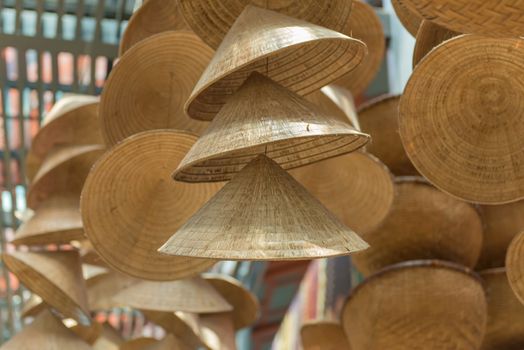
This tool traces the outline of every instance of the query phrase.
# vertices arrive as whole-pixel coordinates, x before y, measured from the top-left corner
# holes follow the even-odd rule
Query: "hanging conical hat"
[[[218,313],[216,314],[200,315],[199,320],[199,326],[202,342],[209,350],[236,350],[235,330],[233,321],[228,313]]]
[[[413,55],[413,68],[434,48],[443,42],[456,36],[461,34],[442,27],[431,21],[427,20],[423,20],[420,26],[416,36],[416,40]]]
[[[309,322],[303,325],[300,330],[302,345],[304,350],[350,350],[348,339],[347,339],[343,329],[339,323],[326,321],[312,321],[314,322]]]
[[[436,189],[420,178],[399,178],[396,184],[396,195],[390,212],[381,225],[371,232],[361,235],[372,246],[367,250],[356,254],[352,257],[352,261],[363,274],[367,275],[392,264],[408,260],[427,259],[437,259],[455,262],[471,268],[475,266],[481,250],[483,235],[482,221],[477,211],[469,204],[456,199]]]
[[[524,303],[524,230],[517,234],[512,241],[508,249],[505,264],[506,262],[507,275],[510,285],[514,293],[523,305]]]
[[[127,341],[120,346],[119,350],[142,350],[146,349],[146,346],[149,346],[158,343],[158,341],[156,338],[146,337],[140,337]]]
[[[41,297],[46,304],[54,308],[63,315],[74,319],[80,323],[86,325],[91,324],[84,281],[82,276],[81,267],[79,256],[76,251],[60,251],[58,252],[19,252],[5,253],[2,255],[4,263],[20,280],[27,288]]]
[[[359,123],[362,131],[371,134],[372,141],[366,145],[366,150],[370,153],[376,156],[387,165],[390,170],[397,176],[412,175],[418,174],[405,152],[399,136],[398,125],[398,104],[401,96],[390,96],[386,95],[370,101],[361,107],[358,112]]]
[[[480,350],[509,350],[513,349],[518,350],[522,349],[524,345],[524,307],[515,296],[509,285],[507,276],[504,268],[497,268],[481,271],[480,274],[483,280],[488,306],[488,313],[486,333]]]
[[[408,0],[401,0],[410,11],[418,13],[423,18],[433,21],[439,25],[454,31],[462,33],[470,33],[487,35],[492,36],[506,36],[521,37],[524,32],[524,1],[520,0]]]
[[[79,201],[78,197],[70,196],[56,196],[48,199],[39,204],[33,216],[23,223],[17,230],[14,239],[10,242],[16,245],[36,245],[59,244],[66,244],[73,240],[79,240],[84,238],[84,234],[82,224],[79,208]]]
[[[108,310],[115,307],[121,307],[126,306],[116,303],[113,298],[118,292],[139,282],[140,280],[115,272],[111,272],[107,273],[101,274],[91,278],[86,281],[88,301],[89,307],[91,311],[100,310]]]
[[[142,310],[141,311],[148,320],[160,326],[168,333],[172,333],[185,344],[193,349],[198,348],[203,345],[200,337],[199,322],[199,318],[198,314],[182,312],[181,311],[173,312]]]
[[[382,23],[374,8],[361,0],[353,1],[353,6],[349,22],[351,36],[364,42],[368,49],[368,55],[357,68],[337,81],[336,84],[340,85],[347,88],[356,96],[364,92],[376,76],[380,69],[385,56],[386,41]]]
[[[191,348],[182,343],[182,342],[173,335],[171,334],[167,334],[163,339],[153,344],[150,344],[142,348],[144,350],[191,350]]]
[[[21,313],[22,318],[30,317],[34,317],[42,312],[47,306],[39,296],[33,293],[29,299],[25,302],[23,307]]]
[[[414,349],[437,350],[447,349],[464,350],[479,349],[485,330],[487,315],[486,300],[480,279],[468,269],[460,265],[433,260],[421,260],[402,263],[390,266],[365,281],[354,290],[348,299],[342,311],[342,325],[347,336],[352,350],[399,350]]]
[[[177,168],[175,175],[176,180],[192,182],[200,182],[228,180],[259,154],[265,153],[286,170],[324,159],[353,151],[363,146],[368,140],[368,135],[359,132],[350,126],[348,122],[327,114],[311,103],[258,73],[253,73],[242,86],[227,102],[205,132],[197,141]]]
[[[278,83],[300,95],[307,95],[345,75],[359,65],[366,53],[366,47],[364,43],[340,33],[300,20],[254,6],[248,5],[234,23],[195,87],[185,106],[188,115],[196,119],[211,120],[229,98],[254,70],[265,74]]]
[[[124,340],[121,334],[111,325],[106,321],[102,326],[101,334],[100,335],[93,345],[94,350],[120,350],[120,345],[124,343]]]
[[[169,32],[154,35],[136,44],[125,53],[114,68],[105,84],[100,103],[100,116],[102,124],[102,131],[106,144],[113,145],[134,134],[144,131],[156,129],[177,129],[200,133],[207,127],[207,123],[194,120],[184,115],[183,106],[196,82],[213,55],[213,51],[192,33],[183,31]]]
[[[290,174],[345,224],[360,233],[369,232],[377,227],[389,213],[395,194],[392,174],[382,162],[370,154],[361,152],[353,152],[353,153],[337,157],[292,170]]]
[[[104,267],[104,268],[108,267],[104,261],[94,249],[90,241],[86,239],[78,242],[71,242],[77,248],[78,248],[82,263],[84,264],[88,264],[100,267]]]
[[[316,199],[303,187],[273,161],[262,155],[252,161],[226,185],[192,217],[159,249],[162,253],[174,255],[231,260],[299,260],[344,255],[369,247],[358,235],[343,225]]]
[[[75,145],[56,148],[47,156],[35,177],[27,195],[27,203],[30,208],[36,209],[40,203],[52,196],[79,195],[90,168],[96,160],[104,151],[104,147],[99,145]]]
[[[86,342],[92,346],[100,336],[102,332],[103,328],[102,324],[96,322],[92,322],[90,326],[85,326],[78,324],[68,327],[72,331]],[[66,321],[70,321],[70,319],[63,322],[67,325]]]
[[[95,277],[102,274],[108,273],[109,271],[107,268],[100,266],[89,264],[83,263],[82,266],[82,274],[85,280]]]
[[[139,309],[170,312],[181,311],[200,313],[211,313],[232,311],[233,307],[207,282],[200,277],[194,277],[180,280],[162,282],[152,281],[142,281],[120,291],[114,297],[114,301],[120,304]]]
[[[350,116],[336,103],[328,96],[324,89],[333,87],[338,88],[333,85],[329,85],[325,87],[310,94],[304,97],[306,100],[316,105],[323,113],[333,117],[335,117],[342,121],[350,123],[355,128]]]
[[[81,209],[85,232],[98,254],[115,270],[143,279],[158,280],[172,280],[197,274],[210,268],[215,262],[210,260],[194,259],[166,256],[158,253],[157,249],[223,185],[221,184],[188,184],[172,181],[170,174],[198,138],[193,134],[174,130],[156,130],[133,135],[110,150],[95,164],[85,184],[81,199]]]
[[[60,350],[64,349],[87,350],[92,349],[88,344],[74,334],[71,330],[67,329],[59,319],[54,316],[47,309],[37,316],[33,322],[11,338],[10,340],[1,346],[2,350],[27,350],[31,349],[46,350]]]
[[[417,12],[413,11],[407,7],[404,0],[391,0],[392,5],[395,12],[398,18],[404,27],[411,35],[415,37],[423,19]]]
[[[515,201],[524,198],[524,149],[524,123],[522,117],[524,94],[524,60],[524,39],[492,38],[473,35],[462,35],[442,43],[417,65],[401,98],[399,124],[400,135],[408,155],[418,171],[437,187],[463,200],[487,204],[497,204]]]

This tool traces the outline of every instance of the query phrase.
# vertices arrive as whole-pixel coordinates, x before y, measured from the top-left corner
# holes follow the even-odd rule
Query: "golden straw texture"
[[[404,27],[411,35],[415,37],[423,19],[417,12],[407,7],[404,0],[391,0],[392,5],[397,16],[400,21]]]
[[[199,322],[199,318],[198,314],[182,312],[180,311],[175,312],[155,311],[141,309],[141,311],[147,319],[163,328],[168,333],[172,333],[185,344],[187,344],[191,349],[199,348],[202,344],[198,322]]]
[[[313,322],[309,322],[303,325],[300,330],[302,346],[304,350],[351,350],[349,343],[343,329],[339,323],[324,321],[315,321]]]
[[[120,346],[119,350],[144,350],[145,347],[151,345],[155,344],[159,341],[155,338],[149,337],[141,337],[130,340],[129,340],[124,343]]]
[[[432,21],[424,20],[420,26],[416,36],[416,40],[414,49],[413,54],[413,68],[434,48],[443,42],[461,34],[442,27]]]
[[[236,350],[235,330],[234,327],[233,322],[229,314],[223,313],[218,313],[216,314],[201,315],[199,319],[199,323],[202,341],[207,348],[213,350]]]
[[[506,262],[507,275],[510,285],[515,295],[520,301],[524,305],[524,231],[521,231],[512,241],[508,249],[505,264]]]
[[[179,339],[175,338],[176,337],[171,334],[167,334],[163,339],[154,344],[151,344],[144,347],[143,350],[191,350],[191,348],[182,343]]]
[[[139,282],[140,280],[115,272],[110,272],[108,273],[103,273],[90,278],[86,281],[88,302],[91,311],[102,311],[117,307],[127,306],[119,304],[112,299],[118,292]]]

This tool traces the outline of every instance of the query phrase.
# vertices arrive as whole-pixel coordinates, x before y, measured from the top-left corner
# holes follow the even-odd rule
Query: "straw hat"
[[[86,281],[88,301],[89,307],[91,311],[102,310],[108,310],[112,308],[125,306],[114,301],[113,298],[118,292],[139,282],[140,280],[114,272],[100,274],[91,278]]]
[[[56,148],[47,156],[35,177],[32,184],[29,189],[27,197],[27,203],[30,208],[36,209],[40,203],[52,196],[79,195],[86,177],[92,165],[96,160],[104,151],[104,147],[99,145],[75,145]]]
[[[462,33],[469,33],[482,34],[492,36],[508,36],[521,37],[524,32],[524,2],[520,0],[512,1],[488,0],[401,0],[410,11],[416,12],[421,16],[451,30]]]
[[[303,187],[273,161],[262,154],[252,161],[179,229],[158,251],[173,255],[230,260],[298,260],[345,255],[369,247],[358,235],[343,225],[316,199]]]
[[[86,181],[81,198],[81,209],[85,232],[99,255],[115,270],[139,278],[151,280],[172,280],[197,274],[210,268],[215,262],[208,260],[165,256],[158,253],[157,249],[199,208],[220,188],[223,184],[188,184],[172,181],[170,174],[197,139],[195,135],[185,132],[173,130],[154,130],[131,136],[107,152],[94,166]]]
[[[437,350],[447,349],[464,350],[479,349],[485,330],[487,315],[487,307],[483,287],[478,277],[469,270],[459,265],[433,260],[421,260],[402,263],[390,266],[366,280],[355,289],[347,300],[342,312],[342,324],[349,341],[351,350],[399,350],[414,349]]]
[[[300,330],[302,345],[304,350],[350,350],[349,343],[343,329],[339,323],[326,321],[312,321],[314,322],[309,322],[303,325]]]
[[[30,317],[34,317],[39,314],[44,310],[45,310],[47,306],[39,296],[33,293],[32,293],[30,297],[24,304],[21,313],[21,317],[23,318]]]
[[[89,279],[102,274],[108,273],[109,271],[107,268],[100,266],[83,263],[82,266],[82,274],[85,280]]]
[[[96,322],[92,322],[90,326],[85,326],[78,324],[76,324],[68,328],[90,345],[93,345],[100,336],[102,332],[103,328],[102,324]],[[71,320],[65,320],[64,322],[67,327],[67,321]]]
[[[336,83],[347,88],[356,96],[365,91],[365,90],[375,78],[381,67],[384,57],[386,45],[386,41],[382,23],[374,8],[363,1],[354,1],[349,22],[351,36],[364,42],[368,49],[368,55],[357,68],[337,81]]]
[[[369,232],[377,227],[389,213],[395,193],[392,175],[384,164],[370,154],[361,152],[355,152],[348,154],[292,170],[290,174],[345,224],[360,233]]]
[[[182,312],[181,311],[173,312],[169,312],[145,310],[140,310],[148,320],[160,326],[168,333],[172,333],[185,344],[193,349],[198,348],[203,345],[200,337],[199,322],[199,318],[198,314]]]
[[[88,307],[84,281],[82,277],[81,267],[79,257],[77,251],[61,251],[57,252],[20,252],[4,253],[2,257],[5,264],[19,279],[28,289],[37,294],[44,300],[46,304],[54,308],[66,317],[72,318],[84,325],[89,325],[91,321]]]
[[[420,26],[416,36],[416,40],[413,55],[413,68],[434,48],[443,42],[461,34],[442,27],[431,21],[427,20],[423,20]]]
[[[355,127],[351,119],[352,115],[348,115],[336,102],[331,99],[325,91],[327,87],[336,89],[340,87],[333,85],[329,85],[325,87],[310,94],[304,97],[306,100],[312,103],[318,107],[323,113],[332,117],[335,117],[341,121],[348,122],[354,127]],[[356,115],[356,111],[354,114]]]
[[[61,244],[66,244],[73,240],[81,240],[84,236],[79,208],[79,199],[72,196],[55,196],[48,199],[39,204],[33,216],[23,223],[17,230],[14,239],[10,242],[16,245],[34,245]]]
[[[522,120],[524,93],[524,84],[521,79],[524,69],[521,58],[524,54],[524,39],[492,38],[473,35],[462,35],[447,41],[435,48],[415,69],[401,98],[399,125],[401,138],[408,155],[420,173],[436,186],[453,195],[467,201],[489,204],[499,204],[524,198],[524,167],[519,166],[524,160],[524,124]]]
[[[375,230],[369,233],[363,234],[363,238],[372,246],[367,250],[353,255],[352,260],[359,270],[366,275],[392,264],[408,260],[425,259],[436,259],[447,260],[471,267],[475,266],[481,250],[483,234],[481,219],[475,208],[444,193],[429,185],[419,178],[401,178],[396,184],[396,194],[391,211],[381,225]]]
[[[350,33],[349,24],[352,5],[352,0],[330,0],[324,1],[304,0],[278,1],[242,0],[233,1],[207,0],[180,0],[181,10],[189,26],[211,47],[218,48],[237,19],[248,5],[254,5],[305,21],[346,34]]]
[[[185,30],[189,29],[179,9],[178,0],[149,0],[134,12],[129,21],[120,42],[119,51],[120,56],[124,54],[127,50],[135,44],[153,35],[168,31],[172,31]]]
[[[524,260],[523,256],[524,250],[524,231],[521,231],[512,241],[508,249],[506,257],[506,262],[507,276],[511,287],[515,295],[520,301],[524,305]]]
[[[415,37],[423,19],[417,12],[412,10],[405,5],[406,0],[391,0],[392,5],[395,12],[398,18],[404,27],[411,35]]]
[[[201,338],[204,345],[211,350],[236,350],[235,330],[233,321],[229,314],[225,313],[217,313],[215,314],[201,315],[199,318],[199,326],[201,334]]]
[[[205,132],[197,141],[177,168],[174,175],[177,180],[191,182],[202,182],[228,180],[259,154],[263,153],[270,157],[285,169],[289,169],[309,164],[313,162],[351,152],[363,146],[368,140],[368,135],[359,132],[350,126],[347,120],[341,120],[326,113],[316,106],[259,73],[253,73],[233,96],[227,102]]]
[[[340,33],[300,20],[254,6],[248,5],[236,20],[196,85],[185,106],[188,115],[196,119],[211,120],[234,92],[238,89],[251,72],[259,71],[286,88],[300,95],[307,95],[347,74],[359,65],[366,53],[366,47],[364,43]]]
[[[163,339],[153,344],[148,345],[142,348],[144,350],[191,350],[191,348],[184,344],[172,334],[167,334]]]
[[[147,310],[172,312],[177,311],[182,311],[200,313],[211,313],[232,311],[233,307],[212,287],[212,285],[200,277],[194,277],[185,279],[164,282],[150,281],[142,281],[122,290],[115,295],[113,299],[120,305],[124,305],[135,308]]]
[[[145,347],[158,343],[158,341],[156,338],[146,337],[140,337],[125,342],[120,346],[119,350],[139,350],[148,349]]]
[[[206,45],[193,33],[182,31],[170,31],[152,36],[136,44],[124,54],[109,76],[102,93],[100,105],[100,114],[103,136],[107,145],[113,145],[129,136],[143,131],[157,129],[173,129],[186,130],[199,134],[207,127],[207,123],[194,120],[184,115],[183,106],[196,82],[213,55],[213,50]]]
[[[322,109],[322,111],[327,114],[339,117],[343,121],[349,121],[350,123],[355,129],[360,130],[360,126],[353,96],[350,91],[343,87],[332,84],[324,87],[310,94],[305,97],[308,101],[312,102]]]
[[[387,165],[390,170],[397,176],[416,175],[418,174],[406,154],[399,136],[398,125],[398,107],[400,96],[386,95],[372,100],[360,107],[358,115],[361,130],[371,135],[372,141],[366,145],[366,150],[376,156]]]
[[[65,327],[59,319],[52,315],[50,311],[46,310],[37,316],[33,322],[18,333],[13,336],[10,340],[1,346],[1,350],[21,350],[28,349],[51,350],[65,349],[86,350],[93,349],[79,337],[78,337],[70,330]]]
[[[121,334],[111,325],[106,321],[102,326],[101,334],[100,335],[93,345],[93,350],[120,350],[120,345],[124,343],[124,340]]]
[[[478,270],[505,266],[506,252],[508,247],[515,236],[524,230],[524,201],[520,201],[512,203],[494,206],[490,205],[481,206],[480,210],[482,219],[484,224],[484,234],[482,250],[476,268]]]
[[[82,263],[84,264],[88,264],[104,268],[108,267],[104,261],[94,249],[90,241],[86,239],[78,242],[72,242],[75,247],[78,248]]]
[[[519,350],[524,348],[524,307],[515,296],[509,285],[504,267],[494,269],[485,270],[479,273],[484,282],[484,286],[488,305],[488,313],[486,333],[480,350]]]

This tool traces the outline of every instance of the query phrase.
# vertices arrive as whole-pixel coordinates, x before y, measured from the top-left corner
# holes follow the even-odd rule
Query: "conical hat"
[[[198,314],[182,312],[181,311],[173,312],[142,310],[141,311],[147,319],[163,328],[168,333],[172,333],[185,344],[193,349],[198,348],[203,345],[200,337],[199,322],[199,318]]]
[[[236,20],[198,82],[186,103],[185,108],[189,116],[201,120],[211,120],[229,98],[254,70],[265,74],[278,83],[300,95],[307,95],[345,75],[359,65],[366,53],[366,47],[364,43],[340,33],[300,20],[254,6],[248,5]]]
[[[221,274],[207,273],[203,275],[204,279],[210,283],[227,301],[227,302],[233,306],[232,317],[235,329],[239,329],[253,325],[259,316],[260,306],[258,300],[254,294],[252,293],[237,280],[235,278]]]
[[[102,332],[103,328],[102,324],[96,322],[92,322],[90,326],[85,326],[78,324],[72,326],[68,328],[90,345],[93,345],[100,336]],[[70,321],[69,319],[65,321]],[[66,325],[67,327],[67,322]]]
[[[73,332],[65,327],[59,319],[52,315],[49,311],[45,310],[37,316],[33,322],[11,338],[8,342],[2,345],[1,350],[23,350],[28,349],[51,350],[73,349],[78,350],[88,350],[92,348],[80,338],[76,336]]]
[[[113,298],[118,292],[139,282],[140,280],[115,272],[111,272],[98,275],[89,279],[86,281],[88,301],[89,307],[91,311],[100,310],[108,310],[115,307],[121,307],[126,306],[116,303]]]
[[[414,49],[413,54],[413,68],[434,48],[443,42],[456,36],[461,34],[442,27],[432,21],[424,20],[420,26],[416,36],[416,40]]]
[[[85,326],[91,324],[84,281],[82,277],[81,267],[78,253],[75,251],[60,251],[58,252],[19,252],[5,253],[2,255],[4,263],[20,280],[28,289],[37,294],[44,300],[46,304],[54,308],[63,315],[74,319]]]
[[[16,245],[36,245],[59,244],[66,244],[73,240],[81,240],[84,236],[79,208],[79,201],[78,197],[70,196],[55,196],[43,201],[37,208],[33,215],[17,229],[14,239],[10,242]]]
[[[371,135],[372,141],[366,145],[366,150],[377,157],[388,166],[393,173],[398,176],[417,175],[418,173],[407,156],[399,136],[398,125],[398,107],[400,96],[392,96],[386,95],[370,101],[361,107],[358,112],[359,123],[362,131]]]
[[[105,262],[94,249],[90,241],[86,239],[78,242],[72,242],[74,246],[78,248],[82,263],[84,264],[88,264],[100,267],[104,267],[104,268],[108,267]]]
[[[253,73],[233,96],[227,102],[205,132],[197,141],[177,168],[175,175],[176,180],[192,182],[202,182],[228,180],[259,154],[265,153],[286,170],[353,151],[363,146],[368,140],[368,135],[358,132],[346,122],[325,113],[316,106],[259,73]]]
[[[398,18],[404,27],[411,35],[415,37],[423,19],[417,12],[412,10],[405,5],[405,0],[391,0],[392,5],[395,12]]]
[[[433,21],[439,25],[454,31],[462,33],[470,33],[487,35],[492,36],[506,36],[521,37],[524,32],[524,1],[520,0],[511,1],[489,0],[401,0],[410,11],[418,13],[423,18]]]
[[[104,274],[108,273],[109,271],[107,268],[100,266],[89,264],[83,263],[82,266],[82,274],[85,280]]]
[[[158,343],[158,341],[156,338],[146,337],[139,337],[125,342],[120,346],[119,350],[142,350],[146,349],[146,346],[149,346]]]
[[[524,257],[523,259],[524,251],[524,231],[521,231],[512,241],[508,249],[506,257],[506,261],[507,276],[511,287],[514,293],[523,305],[524,303]]]
[[[357,117],[353,98],[351,94],[347,89],[334,85],[328,85],[304,97],[309,101],[314,104],[325,114],[337,118],[342,121],[350,123],[354,128],[358,130],[358,115]]]
[[[200,277],[194,277],[180,280],[162,282],[152,281],[142,281],[120,291],[114,297],[114,301],[120,304],[139,309],[170,312],[181,311],[200,313],[211,313],[232,311],[233,307],[207,282]]]
[[[524,163],[524,126],[521,103],[524,99],[524,83],[521,78],[524,74],[524,39],[492,38],[473,35],[462,35],[442,43],[417,65],[401,98],[399,124],[400,135],[408,155],[418,171],[437,187],[463,200],[487,204],[497,204],[515,201],[524,198],[524,167],[519,165]]]
[[[94,350],[119,350],[120,345],[124,343],[124,340],[120,333],[107,322],[105,322],[102,326],[101,334],[100,335],[93,345]]]
[[[30,317],[34,317],[42,312],[47,306],[39,296],[33,293],[29,299],[25,302],[23,307],[21,313],[22,318]]]
[[[386,41],[382,23],[374,8],[363,1],[359,0],[354,2],[349,21],[351,36],[364,42],[368,49],[368,55],[357,68],[340,79],[335,83],[347,88],[356,96],[362,93],[370,84],[374,79],[381,68],[385,53]]]
[[[273,161],[262,155],[252,161],[193,216],[159,249],[162,253],[175,255],[228,260],[299,260],[344,255],[369,247],[358,235],[343,225],[316,199],[303,187]]]
[[[393,177],[388,168],[375,157],[367,153],[358,152],[337,157],[292,170],[290,174],[345,224],[360,233],[370,232],[378,226],[388,214],[391,208],[395,194]]]
[[[434,188],[419,178],[401,178],[396,184],[396,195],[390,213],[378,228],[361,236],[372,246],[366,251],[357,253],[352,257],[352,261],[363,274],[368,275],[386,266],[408,260],[425,259],[438,259],[452,261],[470,267],[474,267],[480,253],[482,242],[482,221],[477,211],[469,204],[456,199]]]
[[[480,350],[521,349],[524,345],[524,307],[515,296],[509,285],[507,276],[504,268],[497,268],[481,271],[480,274],[484,282],[484,286],[488,305],[488,313],[486,333]]]
[[[171,334],[167,334],[163,339],[153,344],[148,345],[142,348],[144,350],[190,350],[192,349],[184,344],[173,335]]]
[[[56,148],[47,156],[35,177],[29,189],[27,197],[27,203],[30,208],[36,209],[40,203],[52,196],[79,195],[90,168],[96,160],[104,151],[104,147],[99,145],[75,145]]]
[[[347,339],[343,329],[339,323],[326,321],[316,321],[312,322],[309,322],[303,325],[300,330],[302,345],[304,350],[350,350],[348,339]]]
[[[210,268],[216,262],[208,260],[173,257],[160,254],[156,251],[169,237],[175,231],[223,185],[221,184],[187,184],[173,181],[170,177],[171,171],[176,168],[182,158],[194,143],[197,137],[189,133],[173,130],[156,130],[133,135],[110,150],[96,163],[86,181],[81,198],[81,209],[85,232],[99,255],[115,270],[143,279],[158,280],[172,280],[197,274]]]
[[[120,58],[119,63],[115,66],[106,82],[102,93],[100,105],[100,114],[103,136],[107,145],[113,145],[134,134],[144,131],[156,129],[175,129],[191,131],[198,134],[207,127],[207,123],[197,121],[185,116],[183,106],[196,82],[213,55],[213,50],[208,47],[194,34],[186,31],[170,31],[152,36],[138,43],[131,48]]]
[[[359,285],[349,297],[342,311],[342,325],[348,338],[352,350],[398,350],[415,349],[436,350],[449,349],[464,350],[479,349],[484,335],[487,317],[487,305],[481,282],[475,274],[460,265],[431,260],[422,260],[402,263],[388,267]]]
[[[209,350],[236,350],[235,330],[233,320],[228,313],[215,313],[217,314],[200,315],[199,320],[199,326],[202,342]]]

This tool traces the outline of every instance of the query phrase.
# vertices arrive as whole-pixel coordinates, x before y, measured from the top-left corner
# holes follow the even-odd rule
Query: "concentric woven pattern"
[[[212,120],[227,100],[253,71],[261,72],[285,87],[301,95],[309,94],[345,75],[360,64],[366,53],[365,44],[340,33],[280,14],[253,6],[247,6],[232,27],[199,80],[185,105],[185,109],[190,117],[202,120]]]
[[[479,279],[461,266],[428,261],[410,262],[391,266],[370,278],[357,287],[347,301],[342,311],[342,324],[349,341],[351,350],[398,350],[415,349],[436,350],[449,349],[464,350],[479,349],[484,335],[487,316],[487,306],[483,288]]]
[[[179,229],[159,250],[166,254],[229,260],[299,260],[344,255],[367,248],[367,244],[352,231],[343,225],[315,198],[296,181],[273,161],[263,155],[254,159]]]
[[[170,31],[152,36],[135,45],[124,54],[109,76],[103,91],[100,104],[100,114],[103,136],[107,145],[113,145],[129,136],[143,131],[157,129],[175,129],[191,131],[198,134],[206,128],[207,124],[202,122],[190,119],[184,114],[183,107],[192,89],[213,55],[213,50],[206,45],[193,33],[182,31],[175,32]]]
[[[227,102],[205,132],[197,141],[177,168],[174,175],[177,180],[189,182],[201,182],[229,180],[259,154],[265,154],[285,169],[291,169],[324,159],[353,151],[363,146],[368,140],[368,135],[359,132],[350,126],[347,119],[345,121],[324,112],[301,97],[258,73],[253,73],[242,86]]]
[[[333,322],[320,321],[304,324],[300,329],[302,345],[304,350],[350,350],[349,343],[343,329],[340,324]]]
[[[505,264],[506,262],[507,275],[510,285],[515,295],[520,301],[524,305],[524,257],[524,231],[522,231],[517,235],[515,236],[508,249]]]
[[[406,6],[405,0],[391,0],[392,5],[397,16],[404,27],[409,33],[415,37],[417,34],[418,29],[423,19],[417,12],[413,10]]]
[[[247,5],[253,5],[290,16],[349,35],[350,31],[348,27],[352,5],[352,0],[327,0],[323,1],[307,0],[293,0],[289,1],[279,0],[180,0],[181,10],[188,24],[207,44],[214,48],[218,48],[224,38],[238,17]]]
[[[416,12],[421,16],[451,30],[461,33],[466,33],[481,34],[491,36],[506,36],[521,37],[524,33],[524,0],[401,0],[404,5],[412,11]]]
[[[174,130],[155,130],[141,133],[128,138],[109,151],[95,164],[85,184],[81,199],[81,209],[85,232],[97,252],[107,264],[116,270],[140,278],[154,280],[172,280],[193,275],[206,270],[213,265],[214,261],[166,256],[158,253],[157,249],[220,188],[222,184],[187,184],[173,181],[170,176],[171,171],[177,167],[180,161],[196,140],[196,135]]]
[[[474,267],[479,256],[483,240],[482,229],[482,222],[478,213],[472,206],[456,199],[419,180],[411,179],[405,179],[396,183],[396,196],[389,214],[378,228],[361,236],[370,244],[370,248],[353,256],[352,260],[359,270],[366,275],[392,264],[408,260],[425,259],[438,259],[451,261],[470,267]]]
[[[449,193],[464,200],[487,204],[497,204],[519,200],[524,197],[524,122],[522,116],[524,109],[524,49],[524,39],[492,38],[471,35],[454,37],[440,45],[418,64],[409,81],[401,98],[399,126],[401,138],[408,155],[420,173],[436,186]]]
[[[416,36],[416,40],[414,49],[413,54],[413,68],[434,48],[443,42],[461,34],[442,27],[435,23],[428,20],[423,20],[420,26]]]

